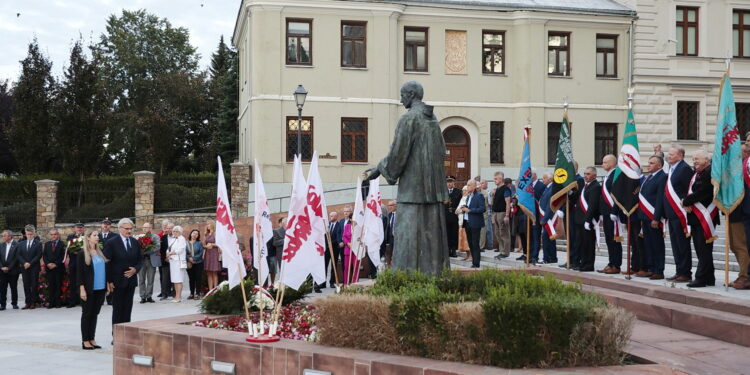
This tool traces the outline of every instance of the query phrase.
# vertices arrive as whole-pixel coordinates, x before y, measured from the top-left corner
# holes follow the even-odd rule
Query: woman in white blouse
[[[181,295],[183,283],[186,278],[187,259],[186,256],[187,240],[182,236],[183,228],[180,226],[175,226],[172,230],[172,236],[168,237],[169,250],[166,255],[169,259],[170,275],[171,282],[174,284],[175,294],[174,302],[181,302]]]

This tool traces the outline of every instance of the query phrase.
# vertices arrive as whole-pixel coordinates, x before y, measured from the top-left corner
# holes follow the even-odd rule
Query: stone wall
[[[136,226],[140,228],[141,224],[150,218],[146,217],[153,214],[154,210],[154,202],[155,192],[154,177],[155,173],[150,171],[140,171],[134,173],[135,181],[135,206]]]
[[[235,219],[249,216],[248,209],[249,186],[251,181],[251,167],[247,164],[236,162],[231,164],[231,198],[230,196],[232,214]]]
[[[57,199],[58,181],[50,180],[43,180],[35,181],[37,188],[36,221],[37,228],[50,228],[55,226],[57,211]]]

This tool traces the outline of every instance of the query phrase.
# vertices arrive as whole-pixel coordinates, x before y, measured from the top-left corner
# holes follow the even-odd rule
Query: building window
[[[504,74],[504,63],[505,59],[504,52],[505,49],[504,38],[505,31],[491,31],[483,30],[482,37],[482,50],[483,60],[482,71],[486,74]]]
[[[617,139],[617,129],[618,125],[615,123],[595,123],[594,147],[595,149],[595,164],[600,166],[604,156],[609,154],[616,155]]]
[[[504,164],[504,121],[492,121],[490,124],[490,162],[493,164]]]
[[[556,32],[549,32],[548,37],[548,74],[552,76],[570,76],[570,33]]]
[[[549,165],[554,166],[556,163],[559,139],[562,123],[560,122],[548,122],[547,129],[547,142],[548,146],[547,163]],[[572,128],[572,123],[569,123],[569,128],[572,132]],[[572,133],[570,131],[571,139],[572,141]]]
[[[750,132],[750,103],[735,103],[736,113],[736,118],[741,139],[743,142],[747,137],[748,132]]]
[[[313,117],[302,117],[301,128],[301,148],[302,160],[307,162],[311,161],[313,150]],[[286,119],[286,156],[287,162],[294,162],[294,156],[297,152],[297,124],[298,120],[296,116],[288,116]]]
[[[286,19],[286,64],[291,65],[312,65],[312,20],[306,19]]]
[[[733,10],[733,57],[750,57],[750,10]]]
[[[428,28],[420,27],[404,27],[404,71],[424,72],[428,72]]]
[[[341,25],[341,66],[345,67],[366,68],[366,22],[350,21],[343,21]]]
[[[596,77],[617,77],[617,35],[597,34],[596,45]]]
[[[367,162],[367,118],[342,118],[341,123],[341,162]]]
[[[695,7],[686,7],[678,6],[676,9],[676,55],[694,56],[698,56],[698,33],[699,21],[698,14],[699,8]]]
[[[687,101],[677,101],[677,140],[698,140],[699,108],[699,102]]]

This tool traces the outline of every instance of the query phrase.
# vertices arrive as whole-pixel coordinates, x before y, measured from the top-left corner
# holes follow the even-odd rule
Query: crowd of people
[[[655,147],[641,181],[638,207],[630,216],[630,232],[625,229],[628,218],[612,197],[611,190],[617,159],[614,155],[605,155],[600,164],[606,175],[600,181],[597,177],[597,168],[590,166],[584,169],[583,176],[576,174],[577,187],[568,192],[568,218],[563,207],[552,207],[552,175],[545,172],[539,180],[536,172],[531,173],[537,215],[528,229],[530,233],[530,249],[526,248],[527,218],[523,210],[519,210],[512,181],[499,171],[494,174],[495,189],[487,189],[487,182],[478,177],[470,181],[460,190],[456,188],[454,178],[448,177],[447,183],[450,199],[445,202],[450,256],[456,257],[458,251],[466,252],[465,260],[471,260],[473,268],[479,268],[481,250],[497,251],[496,259],[507,258],[513,250],[523,252],[516,260],[526,260],[527,249],[532,264],[558,263],[556,239],[566,239],[565,230],[569,227],[570,249],[570,264],[564,263],[559,266],[583,272],[593,272],[596,246],[602,228],[608,254],[608,264],[597,272],[608,274],[628,274],[653,280],[664,279],[696,288],[715,285],[713,258],[713,242],[720,215],[712,205],[713,189],[711,182],[711,157],[705,150],[696,150],[692,156],[692,168],[685,160],[685,150],[680,144],[673,144],[665,155],[659,145]],[[743,177],[745,184],[745,197],[739,206],[729,215],[730,235],[728,243],[740,266],[739,275],[730,285],[737,289],[750,289],[748,278],[750,238],[750,175],[747,167],[750,144],[743,145]],[[676,267],[675,274],[665,278],[665,238],[668,234]],[[632,255],[629,269],[623,269],[624,236],[628,236]],[[694,274],[692,268],[691,239],[699,262]]]
[[[201,299],[205,292],[218,284],[218,274],[222,271],[220,249],[216,247],[213,222],[209,222],[204,233],[195,228],[184,236],[184,229],[167,220],[162,221],[160,233],[153,232],[151,223],[143,223],[141,235],[133,236],[134,223],[126,218],[119,220],[117,227],[118,233],[111,232],[112,222],[107,219],[103,220],[100,229],[87,231],[82,223],[75,224],[74,231],[64,241],[60,237],[60,229],[52,227],[47,234],[50,241],[43,242],[32,224],[25,226],[21,239],[16,239],[10,230],[3,231],[0,247],[0,311],[7,309],[8,289],[10,289],[10,308],[30,310],[46,306],[47,309],[82,306],[81,322],[82,350],[92,350],[102,348],[96,343],[95,334],[98,315],[105,301],[112,306],[112,325],[130,321],[136,286],[139,290],[141,304],[154,302],[154,282],[161,282],[161,293],[156,297],[163,301],[169,299],[177,303],[182,301],[184,283],[188,284],[189,292],[188,299]],[[24,307],[19,307],[18,282],[19,276],[23,279]],[[203,287],[204,276],[207,280],[207,288]],[[40,285],[40,276],[47,282]],[[160,275],[156,279],[157,268]]]

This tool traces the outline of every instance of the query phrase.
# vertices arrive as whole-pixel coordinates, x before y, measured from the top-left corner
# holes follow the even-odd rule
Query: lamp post
[[[293,93],[296,104],[298,111],[297,134],[297,153],[302,160],[301,149],[301,137],[302,115],[302,110],[308,93],[304,87],[300,84],[297,88]]]

